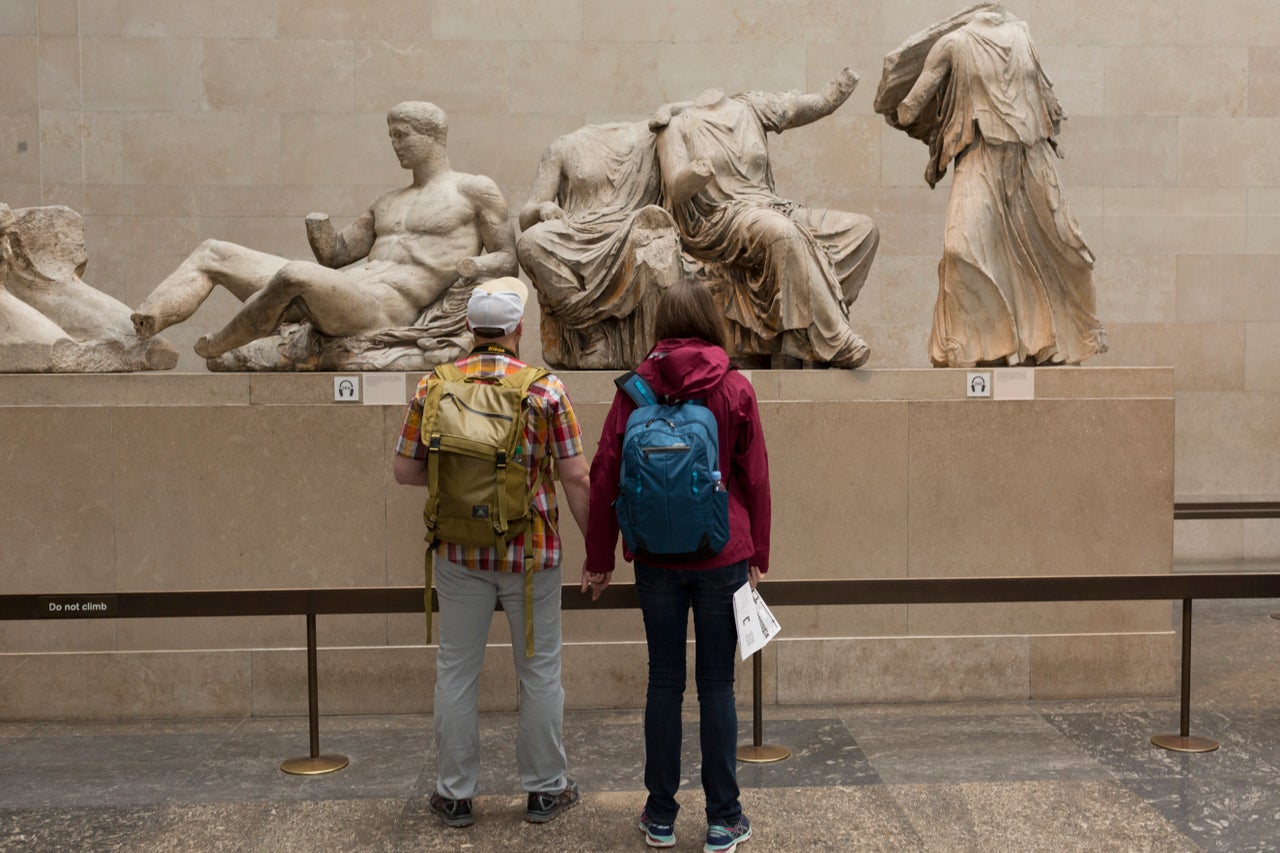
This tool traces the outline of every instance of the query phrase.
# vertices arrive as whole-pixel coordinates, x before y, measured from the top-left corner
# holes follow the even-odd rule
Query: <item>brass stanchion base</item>
[[[321,775],[338,771],[348,766],[349,760],[346,756],[338,755],[320,755],[313,757],[309,756],[289,759],[283,762],[279,767],[283,772],[295,775]]]
[[[784,746],[772,744],[763,744],[758,746],[754,745],[748,745],[740,746],[737,751],[737,760],[748,763],[770,763],[784,760],[791,756],[791,750]]]
[[[1150,739],[1153,744],[1164,749],[1177,752],[1194,753],[1205,753],[1213,751],[1219,748],[1219,743],[1211,739],[1193,736],[1182,736],[1178,734],[1157,734]]]

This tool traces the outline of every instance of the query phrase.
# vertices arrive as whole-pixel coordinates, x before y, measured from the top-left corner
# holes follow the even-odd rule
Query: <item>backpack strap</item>
[[[525,656],[530,659],[535,652],[533,609],[533,564],[534,563],[532,524],[524,530],[525,545],[523,561],[525,618]],[[505,376],[500,380],[520,389],[521,393],[527,398],[531,386],[550,373],[546,369],[532,366],[527,366],[516,373]],[[546,475],[542,464],[535,463],[535,478],[531,495],[536,497],[539,489],[544,483],[550,486],[550,480]],[[534,511],[532,504],[526,509],[531,515]]]
[[[433,372],[436,377],[444,381],[456,382],[457,381],[464,381],[465,376],[461,369],[456,366],[453,362],[444,362],[433,368]]]
[[[637,408],[656,404],[658,400],[656,395],[647,381],[633,370],[625,375],[615,378],[614,383],[617,388],[624,393],[636,404]]]
[[[427,643],[431,644],[432,634],[432,620],[433,555],[438,543],[435,539],[435,529],[430,520],[434,520],[436,510],[439,504],[438,476],[439,464],[431,459],[432,453],[439,453],[439,442],[434,442],[434,449],[428,435],[427,439],[428,457],[427,463],[428,481],[428,497],[423,517],[428,519],[428,531],[425,538],[426,546],[424,553],[424,597]],[[443,382],[451,382],[464,381],[465,377],[462,371],[452,362],[445,362],[433,367],[434,379]]]

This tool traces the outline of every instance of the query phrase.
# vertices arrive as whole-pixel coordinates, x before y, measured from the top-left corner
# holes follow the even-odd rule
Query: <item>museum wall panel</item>
[[[422,583],[421,493],[393,483],[389,464],[403,414],[402,406],[335,404],[328,374],[153,374],[0,377],[0,422],[28,439],[0,449],[0,525],[7,593],[46,593],[415,585]],[[967,400],[964,372],[951,370],[751,371],[770,451],[774,495],[773,568],[780,580],[1169,572],[1173,550],[1173,372],[1167,368],[1063,368],[1038,373],[1031,400]],[[785,632],[766,660],[766,700],[788,703],[1068,696],[1158,694],[1171,691],[1177,662],[1167,602],[1073,602],[1011,605],[820,605],[778,608]],[[299,713],[306,703],[302,616],[190,619],[54,619],[0,623],[0,718]],[[428,706],[431,663],[422,614],[324,616],[319,619],[324,706],[329,713],[419,712]],[[645,643],[635,611],[566,611],[566,690],[574,707],[637,707],[643,702]],[[564,372],[591,452],[614,392],[610,373]],[[491,628],[484,701],[491,710],[514,708],[509,628],[498,618]],[[564,581],[573,585],[585,554],[572,525],[565,538]],[[1258,549],[1276,544],[1236,526],[1230,547]],[[396,373],[406,398],[418,377]],[[630,569],[618,559],[618,582],[631,582]],[[132,694],[120,686],[137,678],[144,683]],[[194,672],[208,683],[184,685]]]

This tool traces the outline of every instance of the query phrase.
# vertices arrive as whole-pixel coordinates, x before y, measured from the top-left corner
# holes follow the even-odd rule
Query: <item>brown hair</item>
[[[722,311],[706,285],[691,279],[683,279],[669,286],[660,299],[655,313],[655,335],[658,340],[673,338],[697,338],[723,348],[727,347],[727,334]]]

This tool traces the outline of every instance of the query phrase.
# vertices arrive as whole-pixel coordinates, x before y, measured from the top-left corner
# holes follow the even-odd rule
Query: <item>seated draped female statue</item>
[[[539,295],[543,357],[549,366],[565,369],[630,369],[645,357],[653,343],[654,308],[662,291],[682,275],[679,241],[673,219],[663,208],[653,133],[646,123],[613,123],[583,127],[554,141],[541,158],[529,200],[520,211],[521,235],[517,242],[517,256]]]
[[[716,88],[705,92],[666,123],[666,116],[660,116],[657,150],[666,197],[678,227],[684,251],[698,261],[725,310],[732,330],[731,357],[764,356],[776,363],[812,362],[854,369],[867,361],[871,348],[850,326],[849,310],[865,282],[878,246],[878,229],[868,217],[858,214],[809,208],[779,197],[775,192],[766,135],[809,124],[834,112],[853,92],[859,78],[846,67],[818,93],[745,92],[729,97]]]

